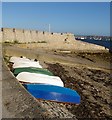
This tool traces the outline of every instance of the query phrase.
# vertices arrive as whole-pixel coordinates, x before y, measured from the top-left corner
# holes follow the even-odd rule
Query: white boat
[[[28,61],[30,62],[21,61],[17,61],[19,62],[15,62],[13,65],[13,68],[18,68],[29,67],[33,67],[42,68],[42,67],[39,63],[39,61],[37,62]]]
[[[22,58],[18,57],[12,57],[9,59],[11,60],[9,61],[14,63],[20,61],[26,61],[27,62],[31,60],[25,57]]]
[[[23,72],[19,73],[16,77],[20,82],[33,83],[46,84],[58,86],[64,87],[64,85],[61,79],[57,76],[52,76],[41,74],[26,72]]]
[[[11,57],[10,59],[10,63],[11,62],[15,63],[13,64],[13,68],[17,68],[28,67],[33,67],[42,68],[42,67],[39,63],[39,61],[36,61],[36,62],[27,58],[23,57],[25,58],[15,57]]]
[[[86,38],[82,37],[79,39],[83,40]]]

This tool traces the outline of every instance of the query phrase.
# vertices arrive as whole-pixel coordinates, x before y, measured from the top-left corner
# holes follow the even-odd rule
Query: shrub
[[[38,43],[48,43],[45,41],[38,41]]]
[[[5,41],[4,43],[11,43],[9,41]]]
[[[20,43],[16,40],[14,40],[14,44]]]

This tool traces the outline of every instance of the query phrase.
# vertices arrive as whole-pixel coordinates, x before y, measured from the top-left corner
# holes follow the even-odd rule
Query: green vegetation
[[[10,43],[12,42],[6,41],[3,43]]]
[[[15,41],[12,43],[17,44],[19,43],[18,40],[13,40]]]
[[[32,42],[30,43],[37,43],[34,41]]]
[[[48,43],[45,41],[39,41],[36,43]]]

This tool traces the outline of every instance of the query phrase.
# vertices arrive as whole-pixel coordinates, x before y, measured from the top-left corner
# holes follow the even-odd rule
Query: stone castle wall
[[[20,43],[32,43],[32,46],[31,44],[25,44],[26,46],[30,48],[31,47],[37,48],[41,47],[39,48],[56,49],[63,49],[72,50],[70,49],[75,50],[87,50],[91,51],[92,49],[92,51],[97,50],[106,50],[104,49],[106,48],[101,46],[88,43],[87,43],[80,41],[75,40],[74,34],[68,33],[51,33],[42,31],[30,30],[19,29],[11,28],[2,28],[0,32],[0,42],[13,42],[15,41]],[[37,44],[33,44],[34,43],[39,43]],[[21,44],[19,45],[22,46]]]
[[[49,43],[56,42],[58,43],[64,41],[67,37],[67,40],[71,40],[71,39],[73,40],[74,39],[74,35],[69,33],[51,33],[42,31],[30,30],[15,29],[13,28],[2,28],[0,32],[0,42],[12,42],[17,41],[21,43],[25,43],[36,42],[44,42],[42,41]],[[2,35],[3,37],[3,38],[1,37]]]

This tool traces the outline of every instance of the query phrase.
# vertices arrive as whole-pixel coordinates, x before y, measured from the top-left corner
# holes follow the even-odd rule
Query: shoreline
[[[112,69],[110,65],[110,61],[111,59],[110,54],[112,54],[107,52],[105,53],[65,53],[51,50],[39,49],[25,49],[11,46],[9,47],[4,47],[5,50],[4,53],[8,59],[8,56],[25,56],[32,59],[35,58],[40,61],[40,64],[45,68],[46,68],[62,79],[65,84],[66,87],[73,89],[77,91],[78,91],[81,96],[81,103],[79,106],[75,105],[63,105],[69,112],[76,116],[77,119],[82,117],[85,118],[111,118],[111,114],[110,104],[111,106],[110,93],[112,83],[110,79],[110,73]],[[59,112],[61,108],[58,108],[57,112]],[[46,107],[46,102],[43,106],[45,105]],[[50,107],[49,105],[51,104],[47,105]]]

